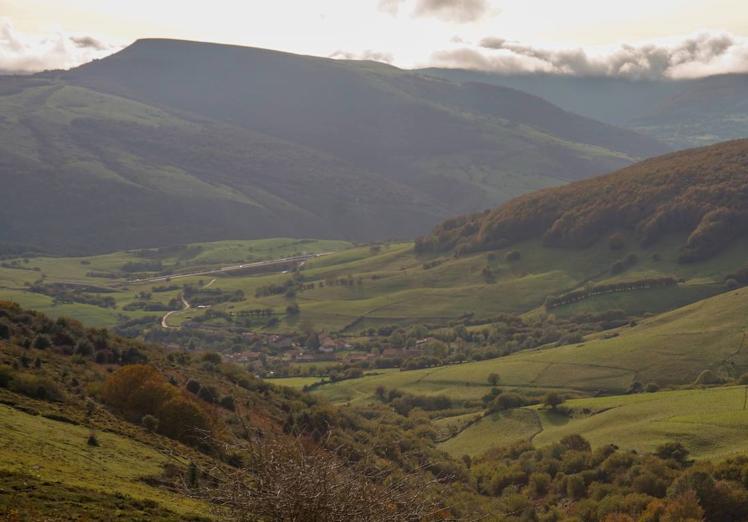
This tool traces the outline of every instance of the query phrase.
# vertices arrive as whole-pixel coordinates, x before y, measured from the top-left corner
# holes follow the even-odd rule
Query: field
[[[118,493],[120,507],[125,507],[127,498],[133,499],[135,506],[154,508],[161,506],[171,511],[171,519],[193,515],[208,515],[207,506],[170,492],[147,485],[142,478],[160,476],[170,457],[134,440],[105,432],[97,433],[99,447],[89,447],[86,442],[90,432],[87,428],[24,413],[0,404],[0,448],[0,472],[9,475],[3,480],[4,486],[11,483],[10,477],[28,476],[31,481],[41,481],[44,487],[35,490],[42,493],[47,488],[76,489],[80,506],[86,506],[86,495],[108,495]],[[17,499],[7,498],[7,488],[0,492],[0,509],[4,504],[12,506]],[[144,520],[149,519],[147,509],[142,515]],[[35,501],[37,509],[44,503]]]
[[[597,392],[618,393],[626,391],[635,381],[645,385],[651,382],[663,386],[691,384],[702,371],[709,369],[726,378],[735,378],[748,369],[748,348],[744,343],[745,331],[748,326],[748,290],[737,290],[695,303],[673,311],[642,320],[635,326],[593,335],[580,344],[538,349],[491,360],[373,376],[322,386],[317,392],[337,402],[370,400],[377,387],[396,388],[416,394],[429,395],[445,394],[458,399],[480,399],[490,388],[487,379],[489,374],[496,373],[500,376],[499,387],[532,391],[557,390],[569,393],[590,394]]]
[[[513,263],[505,259],[508,249],[460,257],[415,254],[411,242],[356,247],[344,242],[282,239],[207,243],[140,251],[130,251],[85,258],[39,258],[7,260],[0,269],[0,299],[12,300],[54,316],[67,315],[97,326],[114,326],[124,321],[151,318],[155,324],[164,314],[133,308],[146,292],[149,305],[182,307],[179,301],[183,285],[208,285],[214,290],[243,293],[242,298],[210,305],[211,310],[232,316],[258,310],[271,310],[276,320],[267,329],[264,322],[253,321],[251,328],[282,332],[313,329],[349,335],[391,324],[441,323],[468,315],[485,320],[502,313],[542,314],[546,297],[575,289],[590,282],[604,283],[670,276],[684,280],[676,287],[607,294],[552,310],[559,317],[618,308],[632,314],[659,313],[723,292],[724,277],[742,266],[748,252],[748,241],[738,241],[722,254],[705,262],[683,265],[677,262],[679,238],[670,238],[651,250],[633,246],[624,252],[610,250],[604,241],[585,249],[559,251],[529,240],[514,247],[522,257]],[[180,274],[284,257],[304,252],[330,254],[307,261],[300,272],[307,287],[290,296],[279,293],[264,296],[261,289],[287,283],[291,276],[285,273],[245,274],[233,272],[176,278]],[[90,285],[115,301],[114,306],[104,307],[93,304],[56,302],[52,297],[32,291],[31,285],[55,283]],[[178,311],[169,317],[170,327],[204,316],[207,310],[194,307],[184,312]],[[611,275],[610,266],[628,253],[636,255],[639,261],[622,274]],[[162,273],[174,273],[173,280],[139,281]],[[296,303],[302,313],[286,314],[287,306]],[[226,317],[206,325],[226,327]],[[143,268],[142,272],[123,272],[123,267]]]
[[[489,415],[442,444],[441,448],[456,456],[464,454],[477,455],[494,446],[507,445],[521,440],[532,441],[538,448],[553,443],[570,434],[579,433],[589,440],[594,447],[610,444],[643,452],[650,452],[663,443],[674,440],[683,443],[696,458],[720,459],[748,450],[748,441],[744,435],[748,425],[748,412],[745,408],[746,386],[680,390],[641,394],[569,400],[563,405],[573,412],[568,417],[537,406]]]

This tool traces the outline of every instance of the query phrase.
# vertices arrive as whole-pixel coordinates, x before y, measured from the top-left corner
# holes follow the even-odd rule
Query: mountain
[[[746,97],[748,90],[748,74],[719,75],[696,79],[667,80],[635,80],[623,78],[585,77],[545,74],[504,74],[467,70],[434,68],[419,71],[425,74],[460,82],[479,82],[513,88],[539,96],[566,110],[613,125],[629,128],[679,149],[701,146],[748,136],[748,111]]]
[[[448,216],[488,207],[527,191],[601,173],[665,151],[664,145],[635,133],[568,113],[538,98],[512,89],[439,80],[373,62],[337,61],[241,47],[168,40],[142,40],[112,56],[70,71],[0,79],[0,177],[3,183],[0,242],[18,248],[19,243],[58,252],[88,252],[240,237],[307,236],[364,240],[418,235]]]
[[[611,174],[521,196],[491,211],[448,220],[436,228],[431,236],[419,240],[419,248],[425,251],[454,249],[460,252],[490,249],[533,238],[541,239],[547,246],[576,248],[588,246],[609,234],[625,231],[633,232],[644,246],[651,245],[667,235],[680,234],[685,238],[681,246],[681,261],[687,262],[709,258],[748,231],[748,140],[739,140],[703,148],[674,153],[648,160]]]

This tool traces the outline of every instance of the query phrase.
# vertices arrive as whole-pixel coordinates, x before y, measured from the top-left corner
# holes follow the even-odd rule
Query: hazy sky
[[[748,0],[629,0],[623,3],[598,0],[167,0],[0,0],[0,71],[31,71],[49,67],[69,67],[108,53],[141,37],[168,37],[240,44],[322,56],[373,58],[406,67],[436,64],[502,70],[543,70],[574,74],[599,74],[641,76],[688,76],[748,69]]]

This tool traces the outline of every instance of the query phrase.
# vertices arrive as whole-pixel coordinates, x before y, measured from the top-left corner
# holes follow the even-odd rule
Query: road
[[[167,329],[176,328],[178,327],[172,327],[168,325],[167,321],[170,316],[178,312],[183,312],[190,309],[191,307],[190,303],[188,302],[182,294],[180,294],[180,298],[183,304],[183,310],[176,310],[167,312],[162,318],[161,323],[162,328]]]
[[[334,252],[325,252],[327,253],[310,254],[277,259],[224,267],[216,269],[207,270],[148,278],[129,280],[127,284],[156,282],[198,276],[219,274],[256,268],[268,267],[295,262],[303,263],[307,260],[328,255]]]

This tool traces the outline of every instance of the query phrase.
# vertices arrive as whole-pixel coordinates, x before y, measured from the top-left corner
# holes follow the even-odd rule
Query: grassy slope
[[[72,317],[92,326],[109,327],[116,325],[120,315],[132,318],[148,316],[159,317],[164,314],[160,312],[123,311],[122,307],[135,300],[137,293],[170,284],[164,281],[129,285],[124,277],[113,279],[87,275],[91,272],[107,273],[116,272],[126,263],[145,261],[134,251],[123,251],[98,256],[84,257],[47,257],[31,258],[28,263],[21,262],[20,266],[28,269],[0,268],[0,298],[17,302],[23,306],[40,311],[54,317]],[[225,241],[210,243],[197,243],[188,246],[201,248],[188,258],[179,257],[180,251],[158,257],[165,266],[174,266],[179,263],[177,270],[186,272],[217,268],[228,265],[280,258],[302,253],[320,253],[349,248],[349,242],[330,240],[304,240],[284,238],[237,241]],[[66,282],[82,283],[111,289],[117,302],[117,309],[111,309],[85,304],[55,304],[52,298],[45,295],[29,292],[25,285],[36,282],[43,277],[45,283]],[[178,295],[179,290],[153,294],[153,300],[165,303]],[[206,282],[213,276],[201,276],[179,280],[179,284],[202,280]]]
[[[169,458],[153,448],[128,438],[104,432],[96,434],[101,446],[93,448],[85,444],[90,432],[87,428],[56,421],[21,412],[4,405],[0,405],[0,422],[3,428],[0,432],[0,471],[27,474],[38,480],[101,493],[115,492],[136,499],[156,502],[166,508],[182,515],[195,514],[208,514],[206,506],[161,489],[153,488],[140,480],[146,477],[160,475]]]
[[[570,400],[565,404],[575,412],[571,418],[535,407],[516,410],[503,414],[494,414],[469,427],[453,438],[442,444],[441,448],[454,455],[470,454],[477,455],[493,446],[505,445],[522,440],[530,440],[539,447],[550,444],[569,434],[581,433],[595,446],[614,443],[622,447],[644,452],[651,451],[662,443],[675,440],[683,443],[698,458],[721,458],[748,450],[748,442],[744,435],[748,425],[748,410],[743,409],[747,390],[742,387],[732,387],[667,391],[653,393]]]
[[[491,206],[528,191],[605,172],[666,150],[664,146],[634,133],[573,115],[518,91],[487,87],[482,89],[431,79],[396,69],[235,47],[182,42],[148,41],[74,71],[0,80],[0,175],[6,190],[2,196],[0,242],[30,244],[57,253],[103,251],[164,243],[280,235],[351,238],[358,240],[416,236],[450,215]]]
[[[745,330],[748,324],[748,290],[737,290],[641,321],[637,326],[620,329],[618,337],[606,339],[599,335],[589,338],[582,344],[548,348],[486,361],[364,378],[321,387],[318,392],[336,401],[369,400],[377,386],[393,387],[420,394],[447,394],[456,398],[479,398],[488,391],[487,377],[491,373],[499,373],[502,387],[527,389],[557,389],[590,393],[600,390],[619,392],[626,390],[634,381],[673,385],[691,383],[704,369],[711,369],[726,376],[736,376],[748,369],[748,350],[744,345]]]
[[[172,266],[179,261],[179,270],[217,268],[229,264],[276,258],[300,252],[339,252],[307,262],[302,273],[308,282],[351,278],[362,283],[351,286],[330,285],[300,292],[295,299],[302,311],[301,316],[284,318],[277,330],[299,330],[302,322],[318,329],[356,333],[367,327],[428,321],[445,321],[473,312],[477,318],[491,318],[502,312],[538,314],[547,296],[576,288],[587,281],[606,282],[672,275],[686,279],[686,283],[673,288],[604,295],[553,310],[558,316],[608,309],[623,309],[631,313],[661,312],[710,296],[723,290],[721,283],[726,275],[742,266],[748,251],[748,241],[742,240],[708,261],[685,265],[677,263],[679,237],[672,236],[651,249],[640,249],[631,238],[626,250],[613,252],[602,242],[584,249],[562,250],[540,246],[539,241],[528,241],[514,246],[522,255],[520,262],[510,263],[504,260],[507,249],[495,251],[491,260],[485,253],[455,258],[448,256],[416,256],[410,243],[390,244],[375,252],[366,247],[352,247],[344,242],[279,239],[244,242],[232,241],[203,244],[201,253],[180,260],[176,254],[164,257],[163,264]],[[0,296],[57,316],[68,315],[102,326],[115,324],[123,306],[136,299],[136,294],[166,283],[125,284],[125,280],[86,276],[88,272],[116,272],[125,262],[143,260],[131,251],[87,258],[34,258],[20,265],[40,271],[0,268]],[[49,297],[27,293],[23,284],[37,281],[43,274],[47,282],[66,281],[82,282],[113,288],[118,309],[106,309],[88,305],[54,305]],[[261,275],[224,275],[216,279],[211,288],[244,291],[245,301],[215,305],[216,310],[231,312],[272,307],[283,319],[289,300],[282,296],[255,297],[256,290],[265,285],[287,281],[289,275],[273,273]],[[620,275],[611,276],[609,266],[628,253],[635,253],[640,259],[637,265]],[[174,315],[170,320],[176,325],[204,312],[198,309]],[[174,280],[177,284],[207,282],[215,276],[201,276]],[[153,294],[153,299],[164,303],[177,296],[178,290]],[[487,265],[495,275],[495,282],[487,283],[481,273]],[[124,312],[130,318],[149,315],[143,312]],[[437,266],[425,270],[424,263],[437,262]]]

